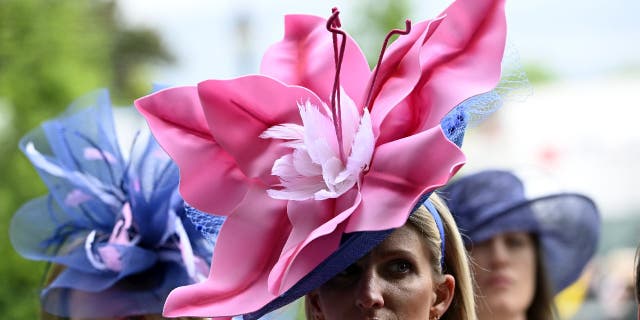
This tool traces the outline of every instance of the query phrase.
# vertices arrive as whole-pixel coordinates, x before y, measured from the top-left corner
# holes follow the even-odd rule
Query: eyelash
[[[409,261],[403,260],[394,260],[396,261],[392,261],[389,265],[389,270],[392,274],[401,275],[407,274],[413,270],[413,266]]]
[[[344,270],[338,274],[338,276],[343,277],[347,277],[351,276],[355,274],[359,271],[359,268],[354,264],[355,265],[351,265]]]
[[[526,245],[527,240],[521,237],[511,236],[506,239],[506,242],[507,246],[514,248],[517,248],[522,247]]]

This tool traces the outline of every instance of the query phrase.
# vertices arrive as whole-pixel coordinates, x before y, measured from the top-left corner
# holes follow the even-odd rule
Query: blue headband
[[[445,235],[443,223],[441,218],[438,212],[432,202],[428,200],[423,203],[433,218],[437,226],[439,233],[441,241],[441,256],[440,258],[441,270],[444,271],[445,245]]]

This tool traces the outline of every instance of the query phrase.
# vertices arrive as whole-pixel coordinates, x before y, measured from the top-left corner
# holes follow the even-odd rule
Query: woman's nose
[[[503,265],[507,263],[509,259],[509,252],[506,243],[500,239],[498,239],[491,242],[491,255],[492,257],[491,262],[493,266],[499,266]]]
[[[383,288],[383,280],[372,271],[364,272],[357,286],[356,299],[356,306],[362,310],[377,309],[384,307]]]

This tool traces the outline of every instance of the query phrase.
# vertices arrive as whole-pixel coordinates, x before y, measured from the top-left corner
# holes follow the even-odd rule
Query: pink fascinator
[[[207,80],[195,86],[169,88],[139,99],[134,103],[146,118],[156,138],[181,169],[180,191],[186,202],[203,212],[227,216],[216,243],[209,277],[205,282],[175,289],[167,299],[164,312],[167,316],[211,316],[221,320],[238,314],[252,320],[311,291],[355,261],[384,239],[392,230],[403,225],[415,206],[421,204],[432,191],[446,183],[463,165],[465,158],[459,146],[466,121],[463,105],[481,95],[491,93],[500,79],[506,32],[503,0],[457,0],[435,19],[412,24],[408,20],[405,30],[391,31],[402,35],[387,48],[385,42],[376,68],[372,72],[356,42],[341,30],[337,10],[327,19],[305,15],[286,15],[284,39],[270,47],[263,57],[260,74],[228,80]]]

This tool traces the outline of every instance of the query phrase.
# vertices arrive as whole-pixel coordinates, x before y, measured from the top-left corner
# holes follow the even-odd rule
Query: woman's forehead
[[[406,225],[395,230],[379,245],[372,250],[367,256],[376,257],[385,257],[391,255],[409,255],[427,258],[427,252],[423,237],[420,233],[413,228]]]
[[[518,230],[508,230],[503,232],[495,234],[495,235],[484,241],[488,241],[500,239],[504,239],[514,237],[525,237],[529,238],[534,236],[533,235],[532,233],[528,231]]]

